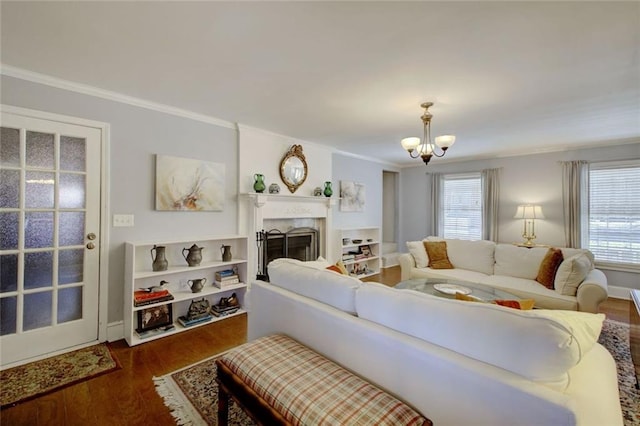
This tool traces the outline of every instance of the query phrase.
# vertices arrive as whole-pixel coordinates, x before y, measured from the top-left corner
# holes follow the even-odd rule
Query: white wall
[[[513,218],[518,204],[533,203],[542,205],[545,219],[536,221],[537,243],[559,246],[565,246],[562,200],[562,177],[560,161],[579,160],[598,161],[640,158],[640,139],[638,143],[533,155],[499,158],[455,163],[439,162],[436,158],[427,166],[416,160],[416,167],[403,169],[401,173],[401,203],[402,209],[400,250],[406,251],[405,242],[421,238],[432,233],[429,226],[431,217],[430,200],[430,189],[428,172],[451,173],[478,171],[489,168],[502,168],[499,222],[499,241],[504,242],[522,241],[522,221]],[[633,288],[640,288],[639,274],[614,271],[605,271],[609,280],[610,285]],[[456,145],[457,149],[463,149],[463,145]]]
[[[246,193],[253,192],[254,175],[258,173],[264,175],[267,189],[271,183],[278,183],[281,189],[280,194],[291,194],[289,190],[281,181],[279,172],[281,161],[292,145],[299,143],[302,147],[308,167],[308,176],[303,185],[299,187],[293,195],[300,196],[312,196],[314,188],[319,187],[324,188],[324,181],[330,181],[332,174],[332,149],[326,146],[316,144],[273,133],[239,124],[239,193]]]

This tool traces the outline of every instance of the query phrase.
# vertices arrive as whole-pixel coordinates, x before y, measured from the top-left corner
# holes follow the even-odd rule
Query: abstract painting
[[[347,212],[360,212],[364,210],[365,200],[365,186],[362,184],[350,181],[341,181],[341,186],[340,190],[341,201],[340,210]]]
[[[222,211],[224,206],[225,184],[225,164],[210,162],[200,160],[161,155],[156,155],[156,210],[171,211]]]

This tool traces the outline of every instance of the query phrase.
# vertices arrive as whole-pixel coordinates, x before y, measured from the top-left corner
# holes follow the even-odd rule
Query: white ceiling
[[[400,147],[400,138],[421,135],[420,102],[433,101],[433,135],[453,133],[458,139],[445,158],[455,160],[546,151],[598,144],[622,143],[640,139],[640,2],[132,2],[1,2],[1,63],[7,65],[215,117],[401,165],[416,165]]]

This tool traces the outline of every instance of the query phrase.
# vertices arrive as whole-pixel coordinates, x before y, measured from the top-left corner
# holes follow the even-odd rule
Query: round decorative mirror
[[[280,176],[282,181],[293,194],[306,180],[308,171],[305,157],[302,151],[302,145],[293,145],[285,155],[280,164]]]

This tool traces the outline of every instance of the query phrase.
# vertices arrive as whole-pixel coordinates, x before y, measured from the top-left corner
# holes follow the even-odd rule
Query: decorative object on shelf
[[[353,239],[352,242],[354,244],[361,244],[363,240],[361,239]]]
[[[365,186],[362,184],[350,181],[341,181],[340,196],[341,196],[340,209],[341,211],[350,212],[360,212],[364,210],[365,202]]]
[[[535,234],[535,219],[545,219],[544,215],[542,211],[541,206],[537,205],[525,204],[527,205],[518,205],[514,218],[524,220],[524,227],[522,236],[525,240],[521,245],[531,247],[535,245],[533,241],[537,238]]]
[[[156,210],[167,211],[179,210],[184,211],[222,211],[224,206],[225,188],[224,182],[225,178],[225,164],[204,161],[197,159],[192,159],[160,155],[156,155]]]
[[[202,291],[207,280],[204,276],[203,278],[197,279],[188,280],[187,283],[190,287],[192,292],[195,293]]]
[[[264,181],[264,175],[260,174],[254,174],[254,181],[253,188],[256,193],[263,193],[266,187]]]
[[[332,186],[332,182],[328,181],[324,183],[324,189],[323,193],[325,196],[326,197],[331,197],[333,193]]]
[[[432,143],[430,129],[432,114],[427,110],[434,104],[431,102],[425,102],[420,105],[425,110],[421,118],[423,125],[423,139],[416,137],[410,137],[402,139],[401,144],[403,148],[409,152],[411,158],[416,158],[421,157],[425,164],[428,164],[432,156],[443,157],[448,149],[455,143],[455,136],[451,135],[445,135],[436,137]],[[416,155],[412,154],[415,150]]]
[[[369,245],[362,245],[364,246],[360,246],[360,250],[363,255],[367,257],[371,256],[372,254],[371,249]]]
[[[166,290],[165,286],[170,283],[169,282],[165,280],[161,280],[159,284],[159,285],[144,288],[140,288],[139,290],[144,291],[148,293],[161,292],[166,291]]]
[[[343,245],[347,245],[352,241],[348,238],[344,238],[342,239],[342,243]]]
[[[271,183],[269,187],[269,193],[272,194],[279,194],[280,192],[280,186],[276,183]]]
[[[287,187],[291,193],[294,193],[306,180],[308,173],[308,168],[305,156],[301,145],[292,145],[289,150],[282,159],[280,165],[280,176],[282,181]]]
[[[222,316],[227,315],[234,313],[239,310],[240,306],[236,293],[233,293],[230,297],[226,298],[221,298],[218,304],[213,305],[211,311],[214,315],[218,316]]]
[[[222,244],[220,249],[221,251],[222,257],[222,261],[227,262],[231,261],[232,259],[231,247],[230,245],[226,245]]]
[[[172,304],[163,304],[165,305],[156,306],[149,308],[145,308],[137,311],[138,319],[138,332],[143,332],[149,330],[172,325],[173,321],[172,312]]]
[[[317,197],[323,196],[323,191],[321,187],[316,187],[314,190],[313,195]]]
[[[207,299],[203,298],[200,300],[192,300],[189,306],[188,311],[186,318],[190,321],[196,320],[207,317],[210,313],[211,305]]]
[[[199,266],[201,262],[202,258],[202,254],[201,252],[204,247],[198,247],[195,243],[188,249],[183,247],[182,254],[185,259],[190,267],[195,266]],[[189,252],[185,255],[185,251]]]
[[[152,260],[152,271],[163,271],[167,270],[168,266],[168,262],[165,255],[166,247],[164,246],[158,246],[154,245],[150,251]],[[154,255],[154,250],[155,252],[155,258]]]

